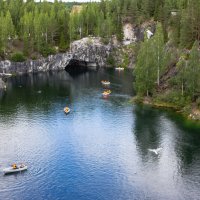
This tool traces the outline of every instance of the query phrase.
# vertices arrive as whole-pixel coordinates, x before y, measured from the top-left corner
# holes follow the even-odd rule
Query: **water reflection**
[[[154,109],[146,106],[132,105],[128,102],[133,94],[132,85],[132,72],[117,73],[113,70],[101,70],[97,72],[85,73],[76,77],[71,77],[65,72],[52,73],[14,77],[8,81],[8,90],[0,98],[0,168],[15,161],[25,161],[30,169],[25,173],[1,178],[0,187],[0,199],[41,199],[125,199],[179,199],[199,199],[200,195],[199,189],[200,179],[200,138],[199,129],[192,126],[185,127],[183,121],[173,112]],[[110,80],[112,93],[109,99],[105,100],[101,97],[102,89],[101,80]],[[164,147],[158,156],[147,149]],[[72,112],[66,116],[63,112],[63,108],[66,104],[70,107]]]
[[[177,120],[173,121],[166,116],[172,116],[166,111],[162,111],[145,106],[138,106],[134,109],[135,119],[135,123],[133,129],[134,135],[136,139],[139,153],[141,160],[141,165],[143,169],[144,182],[151,186],[151,191],[156,191],[157,195],[159,194],[161,199],[188,199],[186,198],[198,199],[200,194],[197,190],[200,182],[200,174],[198,171],[200,165],[199,161],[200,157],[200,147],[199,149],[200,136],[197,132],[198,128],[193,132],[192,126],[190,129],[185,129]],[[152,148],[162,147],[163,149],[159,155],[153,154],[146,149],[154,147]],[[164,197],[166,193],[168,193],[168,198]],[[175,113],[172,118],[174,119]]]

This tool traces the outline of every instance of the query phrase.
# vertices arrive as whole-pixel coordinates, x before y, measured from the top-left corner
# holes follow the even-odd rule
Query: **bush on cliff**
[[[54,55],[56,53],[56,49],[47,45],[45,45],[41,48],[40,52],[42,55],[42,56],[46,57],[50,55]]]
[[[109,54],[108,59],[107,57],[107,62],[110,66],[114,67],[115,65],[115,60],[113,56],[114,55]]]
[[[18,52],[13,54],[12,53],[11,60],[11,61],[16,62],[24,62],[26,59],[24,55],[22,54],[24,53]]]

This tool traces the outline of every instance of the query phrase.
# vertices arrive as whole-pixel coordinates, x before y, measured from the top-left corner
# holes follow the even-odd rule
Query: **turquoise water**
[[[132,72],[128,71],[120,73],[113,71],[100,70],[102,71],[86,73],[76,77],[71,77],[65,72],[20,76],[8,80],[8,91],[0,96],[0,170],[14,162],[25,162],[29,168],[27,172],[4,176],[2,172],[0,176],[0,199],[5,200],[19,199],[24,200],[69,200],[97,200],[125,200],[132,199],[173,200],[186,199],[195,200],[200,199],[200,129],[192,124],[188,124],[178,115],[171,111],[159,110],[144,106],[132,105],[128,102],[134,94],[132,88]],[[108,99],[104,99],[100,96],[103,90],[100,81],[105,79],[110,80],[112,93]],[[71,108],[71,112],[68,116],[63,113],[63,108],[67,105]],[[147,149],[163,148],[158,156]]]

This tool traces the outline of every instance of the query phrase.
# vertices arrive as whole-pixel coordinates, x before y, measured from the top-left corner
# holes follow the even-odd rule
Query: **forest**
[[[9,59],[15,61],[22,61],[28,58],[35,59],[59,52],[65,52],[69,47],[71,42],[91,35],[102,37],[106,43],[115,34],[119,42],[123,40],[123,24],[127,22],[136,25],[140,25],[145,22],[152,20],[156,23],[156,31],[154,35],[150,40],[146,38],[137,45],[137,57],[134,72],[135,81],[134,86],[138,96],[148,96],[173,103],[179,106],[184,106],[194,102],[200,107],[200,67],[199,56],[200,22],[200,0],[108,0],[104,0],[97,2],[82,4],[79,12],[72,12],[73,4],[68,4],[57,0],[53,3],[45,1],[36,3],[34,0],[28,0],[25,2],[22,0],[0,0],[0,55],[1,59]],[[166,80],[163,78],[172,69],[175,71],[168,77],[167,86],[165,86]],[[171,91],[160,95],[160,91],[164,90],[169,87]]]

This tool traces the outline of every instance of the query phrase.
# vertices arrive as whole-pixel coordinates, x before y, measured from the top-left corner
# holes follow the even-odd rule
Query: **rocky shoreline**
[[[30,73],[43,72],[54,70],[62,70],[65,68],[69,61],[71,57],[72,56],[68,53],[62,53],[64,54],[59,54],[48,56],[47,58],[43,58],[38,60],[28,60],[24,62],[13,62],[8,60],[2,61],[0,63],[0,73],[8,73],[14,75]]]

